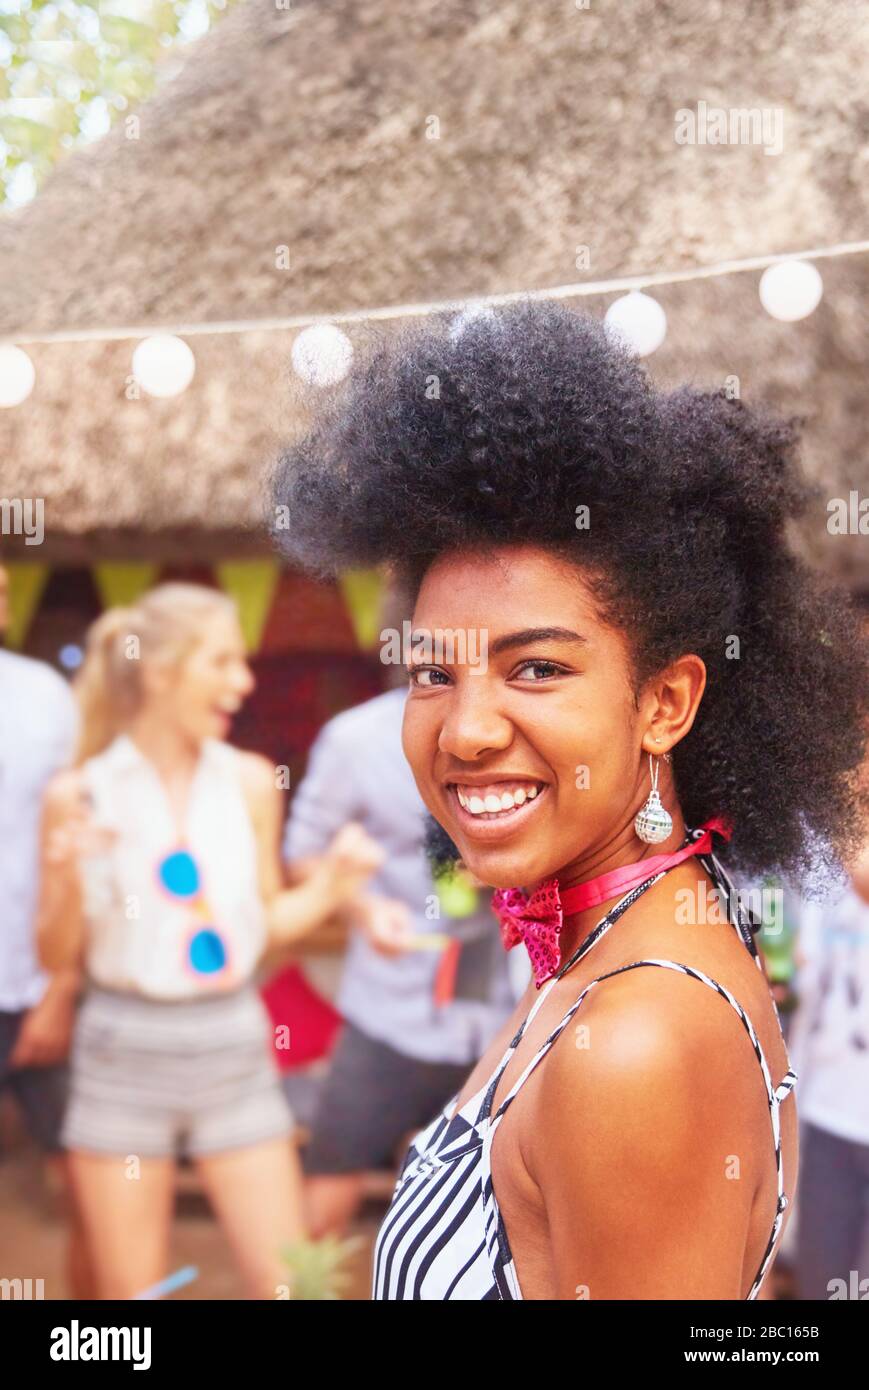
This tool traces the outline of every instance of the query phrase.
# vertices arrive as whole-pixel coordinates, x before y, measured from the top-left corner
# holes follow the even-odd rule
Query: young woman
[[[843,601],[825,595],[788,548],[785,526],[803,501],[788,429],[716,394],[658,391],[595,321],[559,306],[525,303],[507,311],[403,333],[376,348],[279,467],[275,496],[293,509],[292,553],[314,566],[390,562],[411,586],[416,599],[403,744],[422,796],[472,874],[499,890],[494,901],[506,947],[524,939],[535,972],[520,1006],[455,1098],[411,1144],[377,1243],[374,1294],[377,1299],[755,1299],[768,1271],[797,1180],[797,1124],[788,1057],[750,923],[723,867],[798,873],[812,863],[815,843],[847,854],[866,806],[851,782],[862,752],[867,650]]]
[[[304,936],[340,906],[380,863],[380,853],[358,826],[346,827],[301,886],[282,891],[279,852],[281,801],[273,766],[259,756],[238,751],[225,742],[233,715],[254,686],[234,605],[223,595],[193,585],[163,584],[130,608],[109,610],[93,625],[77,687],[84,717],[79,766],[56,777],[48,789],[44,812],[39,940],[43,964],[52,971],[83,962],[89,987],[76,1024],[71,1063],[71,1092],[63,1136],[93,1255],[100,1297],[129,1298],[167,1277],[176,1152],[182,1144],[193,1159],[254,1297],[273,1297],[292,1280],[280,1250],[302,1234],[300,1167],[289,1137],[293,1128],[271,1052],[270,1024],[251,978],[264,951]]]

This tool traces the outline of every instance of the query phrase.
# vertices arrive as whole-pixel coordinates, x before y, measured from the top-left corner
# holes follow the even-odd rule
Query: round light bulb
[[[0,407],[9,408],[19,405],[31,394],[35,381],[35,368],[28,354],[18,347],[13,345],[0,346]]]
[[[186,342],[176,336],[165,334],[157,334],[142,340],[137,346],[133,354],[132,363],[133,374],[141,386],[149,395],[160,398],[168,398],[178,395],[185,390],[192,380],[196,367],[194,354]]]
[[[797,321],[810,315],[818,305],[823,295],[823,283],[821,275],[811,261],[789,260],[774,264],[764,271],[759,284],[759,297],[764,308],[773,318],[787,322]]]
[[[292,365],[297,374],[309,384],[319,387],[328,387],[341,381],[349,372],[353,356],[352,343],[345,333],[333,325],[324,324],[312,326],[301,331],[294,341],[291,352]]]
[[[613,302],[605,314],[605,325],[635,355],[642,357],[650,355],[663,343],[667,329],[666,313],[657,300],[640,291],[632,291]]]

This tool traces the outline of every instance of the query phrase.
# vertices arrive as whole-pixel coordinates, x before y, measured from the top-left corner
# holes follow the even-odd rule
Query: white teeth
[[[523,805],[528,800],[533,800],[541,789],[538,785],[519,786],[512,792],[506,792],[499,794],[492,792],[483,797],[455,787],[456,793],[461,806],[472,815],[497,814],[505,813]]]

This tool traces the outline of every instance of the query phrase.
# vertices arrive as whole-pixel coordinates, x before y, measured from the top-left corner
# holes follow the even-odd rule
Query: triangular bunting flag
[[[241,625],[248,651],[254,652],[258,650],[267,618],[271,607],[280,572],[278,564],[271,560],[254,560],[216,564],[215,571],[222,589],[236,601],[239,611]]]
[[[339,584],[352,621],[357,640],[362,649],[376,648],[379,638],[382,607],[385,585],[384,576],[377,570],[351,570],[343,573],[339,578]]]
[[[13,650],[20,650],[25,643],[32,619],[39,603],[50,573],[48,565],[37,563],[24,564],[6,563],[5,567],[9,577],[9,601],[10,619],[5,639],[8,647]]]
[[[104,608],[132,605],[142,594],[154,584],[158,573],[158,565],[146,562],[131,563],[101,563],[93,567],[94,580]]]

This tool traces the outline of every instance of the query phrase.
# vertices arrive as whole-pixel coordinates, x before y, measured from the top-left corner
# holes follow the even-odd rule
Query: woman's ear
[[[681,656],[650,682],[643,700],[648,702],[648,723],[641,746],[645,752],[662,755],[683,739],[693,725],[706,686],[706,667],[701,658],[694,653]]]

